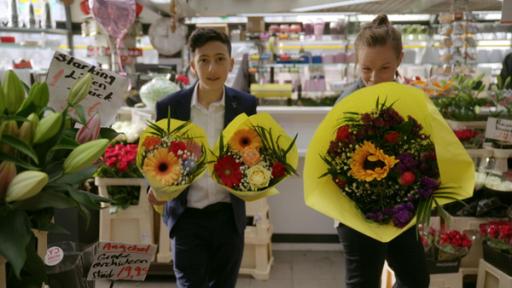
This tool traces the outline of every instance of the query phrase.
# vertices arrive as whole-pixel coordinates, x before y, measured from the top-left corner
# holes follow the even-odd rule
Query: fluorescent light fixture
[[[431,16],[430,14],[388,14],[388,19],[392,22],[410,22],[425,21],[429,21]],[[378,15],[368,14],[358,14],[360,15],[355,15],[354,18],[359,22],[370,22]]]
[[[345,1],[340,1],[329,3],[317,5],[308,6],[299,8],[297,8],[290,10],[293,12],[307,12],[334,8],[352,5],[363,4],[383,1],[381,0],[347,0]]]

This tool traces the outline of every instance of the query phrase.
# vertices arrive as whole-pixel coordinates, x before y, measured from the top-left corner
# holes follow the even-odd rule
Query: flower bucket
[[[512,277],[512,254],[507,254],[495,248],[490,246],[485,240],[483,243],[483,256],[484,260],[495,267],[508,275]]]

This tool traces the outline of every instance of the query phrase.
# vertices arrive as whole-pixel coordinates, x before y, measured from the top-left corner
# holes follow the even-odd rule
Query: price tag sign
[[[485,133],[485,137],[491,139],[498,140],[506,142],[512,142],[512,120],[494,118],[490,116],[487,121],[487,124]]]
[[[154,259],[156,251],[156,245],[150,244],[131,244],[112,242],[98,242],[95,257],[87,278],[89,280],[105,279],[116,280],[124,280],[143,281],[147,275],[151,261]]]
[[[87,118],[91,117],[94,113],[99,113],[102,127],[110,126],[114,121],[117,112],[124,103],[124,99],[128,92],[128,79],[109,71],[103,70],[93,65],[87,63],[74,57],[57,51],[55,53],[49,68],[46,80],[49,87],[49,91],[50,97],[48,105],[58,111],[62,111],[66,107],[69,92],[74,83],[79,79],[88,73],[92,73],[93,79],[91,89],[89,90],[88,95],[80,104],[84,108]],[[74,111],[70,111],[72,116]]]

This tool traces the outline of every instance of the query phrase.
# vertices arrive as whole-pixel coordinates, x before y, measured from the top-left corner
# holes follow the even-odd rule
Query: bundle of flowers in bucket
[[[460,260],[467,255],[472,245],[473,240],[468,235],[457,230],[437,230],[431,227],[430,227],[428,231],[422,231],[420,228],[420,236],[427,255],[427,263],[431,274],[432,273],[454,273],[458,271],[460,264]]]
[[[278,190],[274,187],[289,175],[296,174],[296,168],[298,161],[298,153],[295,143],[297,135],[292,139],[275,121],[268,113],[259,113],[249,117],[245,114],[238,115],[223,131],[220,138],[213,151],[214,159],[209,167],[212,177],[229,191],[243,200],[250,201],[277,194]]]
[[[425,94],[416,88],[395,83],[384,83],[359,90],[339,102],[321,123],[310,144],[306,155],[304,180],[306,204],[319,211],[364,234],[383,242],[388,242],[416,223],[429,223],[431,208],[472,195],[474,174],[472,160]]]
[[[483,252],[485,261],[499,269],[510,276],[512,276],[512,221],[496,221],[480,224],[480,235],[484,238],[483,245]]]
[[[137,156],[137,165],[155,193],[156,200],[167,201],[174,199],[200,176],[205,172],[207,161],[207,139],[204,132],[201,128],[190,122],[186,122],[168,117],[168,119],[163,119],[155,123],[149,123],[148,127],[144,130],[140,137]],[[154,208],[161,213],[163,207],[159,206]]]

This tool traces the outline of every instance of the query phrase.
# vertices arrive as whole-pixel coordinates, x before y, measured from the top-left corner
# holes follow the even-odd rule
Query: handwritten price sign
[[[512,142],[512,120],[501,119],[490,117],[488,117],[485,135],[486,138],[491,139],[498,140],[506,142]]]
[[[97,244],[97,248],[95,258],[88,275],[88,280],[102,279],[143,281],[148,273],[149,266],[156,253],[156,245],[148,244],[130,244],[110,242],[101,242]]]
[[[63,110],[67,103],[67,99],[70,89],[76,81],[82,77],[87,73],[91,73],[93,77],[92,86],[88,93],[88,96],[79,104],[83,106],[88,118],[97,113],[99,113],[103,127],[111,125],[115,119],[116,113],[123,104],[125,96],[128,94],[128,79],[109,71],[103,70],[93,65],[89,64],[74,57],[57,51],[55,53],[49,68],[46,81],[49,87],[50,97],[49,102],[49,106],[59,111]]]

